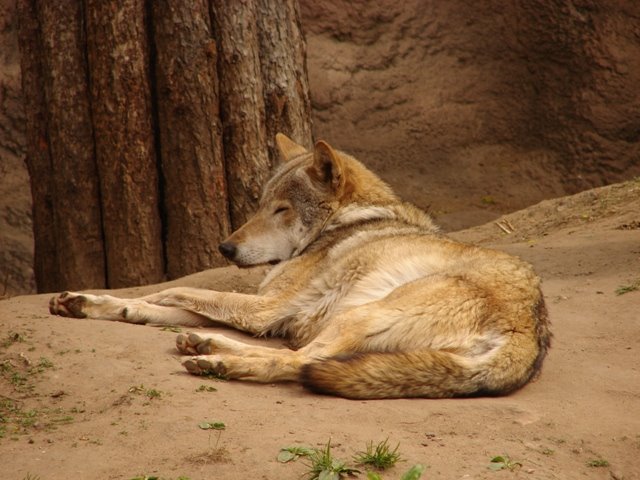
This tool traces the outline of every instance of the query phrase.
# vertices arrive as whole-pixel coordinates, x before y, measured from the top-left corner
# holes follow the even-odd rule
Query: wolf
[[[223,324],[254,335],[269,335],[287,338],[289,349],[246,344],[219,333],[190,333],[177,335],[176,347],[186,357],[182,364],[192,374],[212,373],[235,379],[268,382],[295,381],[314,392],[356,399],[415,397],[438,398],[505,395],[518,389],[537,376],[551,342],[550,325],[539,278],[529,264],[506,253],[459,243],[441,234],[426,212],[400,200],[388,185],[356,159],[319,140],[310,151],[280,133],[275,140],[283,160],[265,187],[256,214],[218,246],[221,253],[240,267],[274,264],[254,295],[177,287],[136,299],[120,299],[112,296],[65,292],[50,299],[50,312],[64,316],[113,320],[139,324],[180,325],[198,327]]]

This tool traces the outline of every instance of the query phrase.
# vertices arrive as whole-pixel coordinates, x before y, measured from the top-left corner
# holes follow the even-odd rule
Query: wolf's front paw
[[[210,355],[206,356],[193,357],[184,361],[183,365],[189,373],[196,375],[201,375],[210,374],[224,377],[227,373],[227,369],[220,355]]]
[[[87,314],[83,310],[87,302],[87,298],[82,295],[70,292],[65,292],[57,296],[52,297],[49,303],[49,310],[51,314],[60,315],[60,316],[78,318],[86,318]]]
[[[186,334],[181,334],[176,337],[176,346],[179,351],[184,354],[195,355],[207,355],[212,354],[214,349],[210,338],[205,338],[195,333],[190,333]]]

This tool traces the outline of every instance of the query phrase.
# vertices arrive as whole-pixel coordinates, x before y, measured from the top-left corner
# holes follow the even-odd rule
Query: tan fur
[[[198,325],[222,323],[256,335],[276,335],[286,337],[292,349],[277,349],[248,345],[217,334],[179,334],[176,347],[189,356],[183,363],[191,373],[215,372],[233,378],[262,382],[299,381],[313,391],[352,398],[441,397],[506,394],[526,384],[539,371],[550,342],[549,324],[538,278],[529,264],[504,253],[462,244],[443,237],[427,215],[414,206],[401,202],[387,185],[355,159],[319,141],[311,153],[281,134],[276,138],[284,161],[265,187],[258,213],[220,246],[221,251],[240,266],[277,263],[254,295],[185,288],[172,289],[135,300],[67,292],[50,300],[50,312],[67,316],[110,319],[138,323]]]

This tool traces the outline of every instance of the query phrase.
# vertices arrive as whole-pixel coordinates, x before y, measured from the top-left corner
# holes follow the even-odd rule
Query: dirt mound
[[[475,243],[491,243],[535,242],[553,232],[564,231],[571,233],[580,230],[589,230],[596,222],[600,228],[624,230],[640,230],[640,178],[635,180],[589,190],[570,196],[547,200],[526,209],[502,216],[494,222],[474,228],[453,233],[453,237],[460,238]]]

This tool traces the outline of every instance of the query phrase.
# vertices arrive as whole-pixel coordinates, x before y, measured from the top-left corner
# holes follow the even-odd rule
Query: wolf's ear
[[[309,168],[308,172],[311,178],[324,185],[330,186],[331,190],[335,193],[339,195],[343,189],[345,184],[344,167],[343,161],[330,145],[323,141],[318,141],[315,145],[313,159],[313,165]]]
[[[281,133],[277,133],[275,138],[278,149],[280,153],[281,159],[286,162],[293,158],[308,152],[303,146],[298,144],[285,135]]]

